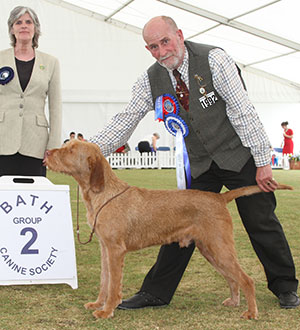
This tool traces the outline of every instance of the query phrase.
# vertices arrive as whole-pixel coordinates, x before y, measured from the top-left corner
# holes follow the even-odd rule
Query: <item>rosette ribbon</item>
[[[14,72],[12,68],[10,67],[3,67],[1,68],[0,69],[0,83],[1,85],[5,85],[6,84],[12,80],[14,76]]]
[[[178,189],[189,189],[191,185],[191,176],[190,165],[187,151],[184,139],[189,133],[188,127],[183,119],[178,115],[179,111],[179,105],[175,97],[171,95],[167,94],[163,94],[156,99],[155,106],[155,120],[164,121],[165,127],[169,133],[176,137],[176,169],[177,185]]]

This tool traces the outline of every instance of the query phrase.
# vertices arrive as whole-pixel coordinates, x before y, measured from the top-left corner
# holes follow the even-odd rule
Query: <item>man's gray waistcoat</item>
[[[221,169],[239,172],[251,156],[249,148],[243,146],[239,137],[232,126],[226,114],[226,107],[225,103],[214,88],[212,82],[212,77],[208,61],[208,52],[215,47],[189,42],[185,42],[189,55],[189,112],[186,112],[181,105],[179,116],[187,123],[189,130],[189,134],[185,139],[187,149],[189,157],[192,177],[196,178],[201,174],[208,170],[213,160]],[[167,70],[156,62],[148,70],[148,72],[154,104],[157,97],[163,94],[167,93],[177,97]],[[199,92],[200,87],[195,76],[196,74],[203,79],[200,84],[205,87],[206,95],[213,91],[218,100],[212,105],[203,108],[199,100],[204,95]]]

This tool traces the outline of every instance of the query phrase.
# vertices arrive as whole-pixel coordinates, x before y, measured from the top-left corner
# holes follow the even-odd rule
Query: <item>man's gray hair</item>
[[[11,44],[14,48],[16,44],[16,39],[14,35],[12,33],[12,29],[13,25],[20,17],[26,13],[28,13],[31,17],[33,21],[35,28],[35,32],[34,36],[32,40],[32,47],[37,49],[38,45],[38,41],[40,34],[41,36],[40,23],[38,17],[34,10],[28,7],[20,6],[16,6],[11,12],[7,24],[8,22],[8,30],[11,43]]]
[[[176,32],[178,29],[178,27],[176,23],[171,17],[167,16],[161,16],[162,20],[166,21],[164,22],[166,23],[171,27],[174,32]]]
[[[143,29],[142,32],[143,37],[144,37],[144,33],[146,26],[147,28],[148,23],[152,21],[154,19],[160,18],[161,19],[171,28],[174,33],[178,30],[177,24],[176,23],[171,17],[167,16],[157,16],[152,18],[145,24]]]

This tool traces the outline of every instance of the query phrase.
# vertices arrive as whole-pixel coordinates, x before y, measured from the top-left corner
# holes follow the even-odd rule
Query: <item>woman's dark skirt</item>
[[[9,175],[13,176],[13,175],[36,176],[42,176],[46,177],[46,168],[43,164],[43,160],[37,158],[26,156],[17,153],[13,155],[0,155],[0,176],[5,175]]]

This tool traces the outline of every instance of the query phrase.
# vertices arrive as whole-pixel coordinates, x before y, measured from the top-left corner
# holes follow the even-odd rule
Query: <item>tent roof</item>
[[[47,0],[46,1],[65,7],[125,29],[140,33],[145,23],[152,17],[160,15],[171,16],[182,30],[186,39],[193,41],[215,45],[223,48],[238,62],[247,70],[261,70],[278,79],[300,89],[300,21],[298,16],[300,11],[300,0],[253,0],[249,1],[233,0],[222,1],[218,0],[187,0],[181,1],[175,0]]]

